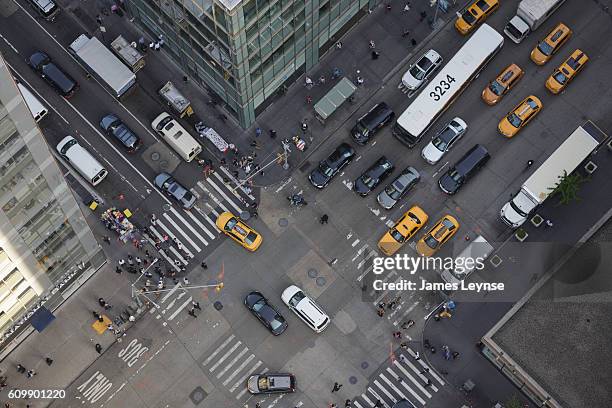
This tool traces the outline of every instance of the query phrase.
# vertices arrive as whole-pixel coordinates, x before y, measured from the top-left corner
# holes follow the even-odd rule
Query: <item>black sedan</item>
[[[188,210],[192,208],[196,202],[196,198],[193,194],[174,179],[170,174],[164,172],[155,177],[154,182],[156,186],[180,203],[184,209]]]
[[[284,332],[288,325],[284,318],[267,300],[260,292],[255,291],[250,293],[245,297],[244,302],[245,306],[252,312],[273,335],[279,335]]]
[[[360,195],[365,197],[393,172],[394,166],[385,156],[381,156],[377,161],[360,176],[355,180],[353,188]]]
[[[355,155],[355,150],[348,143],[342,143],[331,153],[329,157],[319,163],[318,167],[311,172],[309,176],[310,182],[317,188],[322,189],[328,184],[335,175],[339,173],[342,168],[351,162]]]
[[[140,141],[139,137],[116,116],[112,114],[108,114],[101,119],[100,124],[101,128],[110,136],[115,138],[131,153],[136,151],[140,145]]]
[[[71,77],[60,69],[57,65],[53,63],[48,55],[42,52],[36,52],[30,56],[27,62],[42,78],[59,92],[63,96],[67,98],[71,97],[78,88],[78,83]]]

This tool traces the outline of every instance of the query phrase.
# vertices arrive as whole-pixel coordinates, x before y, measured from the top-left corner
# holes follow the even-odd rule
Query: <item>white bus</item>
[[[89,182],[94,186],[100,183],[108,174],[107,170],[97,161],[93,155],[80,145],[74,137],[70,136],[66,136],[63,140],[59,142],[56,148],[60,155],[65,159]]]
[[[187,162],[191,162],[201,151],[202,147],[171,115],[166,112],[163,112],[154,119],[151,124],[152,128],[179,154],[181,158]]]
[[[48,114],[47,108],[37,99],[33,93],[20,83],[17,83],[17,85],[27,106],[36,122],[40,122],[40,120]]]
[[[441,70],[407,108],[397,120],[393,130],[395,137],[412,149],[419,142],[423,135],[481,71],[502,47],[504,40],[502,35],[488,25],[484,23],[466,42],[455,55]]]

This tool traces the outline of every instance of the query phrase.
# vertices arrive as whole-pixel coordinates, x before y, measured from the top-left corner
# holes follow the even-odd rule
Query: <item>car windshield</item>
[[[245,238],[245,242],[250,245],[251,245],[254,243],[258,236],[258,234],[252,231],[250,233],[249,232]]]
[[[160,121],[160,122],[156,127],[157,130],[160,130],[164,128],[168,123],[172,121],[172,117],[169,116]],[[171,128],[173,126],[170,126],[167,130]]]
[[[374,185],[376,181],[377,180],[373,178],[369,175],[363,175],[361,179],[364,184],[370,188],[372,188]]]
[[[364,135],[362,136],[367,136],[369,132],[369,129],[364,125],[362,121],[359,121],[356,126],[356,127],[360,134]]]
[[[419,66],[424,72],[428,71],[433,64],[431,60],[428,59],[430,58],[424,57],[422,59],[417,62],[417,66]]]
[[[439,150],[444,153],[448,145],[455,135],[455,131],[448,127],[436,137],[432,140],[432,144]]]
[[[455,169],[453,169],[450,173],[449,175],[451,179],[458,183],[461,183],[463,176]]]
[[[566,75],[562,72],[561,71],[557,71],[554,75],[553,73],[553,77],[559,84],[563,85],[566,83],[567,79]]]
[[[320,171],[326,176],[329,177],[331,177],[333,173],[333,169],[329,166],[327,162],[323,161],[325,162],[321,162],[319,166]]]
[[[267,390],[269,386],[269,383],[267,378],[265,377],[260,377],[258,380],[258,386],[259,390]]]
[[[226,224],[224,228],[226,231],[230,231],[235,227],[237,223],[237,219],[233,217],[226,223]]]
[[[537,47],[543,55],[549,56],[552,54],[553,48],[553,47],[546,42],[544,41],[543,41],[539,43]]]
[[[276,330],[282,326],[282,322],[276,319],[274,319],[270,321],[270,325],[273,330]]]
[[[390,234],[393,239],[399,243],[403,243],[405,241],[405,237],[396,229],[394,229],[390,231]]]
[[[516,128],[519,128],[522,122],[522,121],[515,113],[511,113],[511,114],[507,116],[507,119],[510,124]]]
[[[476,20],[475,16],[473,15],[472,14],[470,10],[468,9],[463,12],[462,16],[464,20],[468,25],[472,25]]]
[[[409,71],[412,76],[416,79],[418,80],[422,80],[423,79],[425,75],[425,71],[421,70],[417,65],[412,66]]]
[[[489,90],[496,95],[499,96],[504,92],[505,88],[503,85],[496,80],[489,84]]]
[[[289,304],[294,307],[296,307],[299,302],[306,297],[302,291],[298,291],[293,295],[289,301]]]
[[[254,311],[258,311],[262,310],[265,305],[265,301],[264,299],[260,299],[253,305],[253,309]]]

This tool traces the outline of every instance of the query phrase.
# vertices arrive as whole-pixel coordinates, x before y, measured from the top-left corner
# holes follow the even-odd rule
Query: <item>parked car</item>
[[[317,188],[322,189],[339,173],[342,168],[351,162],[355,155],[355,150],[348,143],[342,143],[324,160],[320,162],[317,168],[310,173],[309,178],[311,184]]]
[[[154,182],[157,187],[181,204],[182,207],[187,210],[191,209],[195,205],[196,198],[190,191],[175,180],[173,176],[168,173],[163,172],[155,177]]]
[[[420,255],[428,257],[434,255],[440,248],[447,241],[455,234],[459,227],[459,224],[455,218],[447,214],[438,221],[417,243],[416,250]]]
[[[318,333],[322,332],[330,324],[330,318],[318,305],[297,286],[291,285],[283,291],[281,298],[286,305],[291,310],[305,323],[314,331]]]
[[[572,35],[572,31],[569,27],[562,23],[560,23],[541,41],[536,46],[531,52],[530,57],[533,62],[538,65],[543,65],[550,60],[569,39]]]
[[[511,64],[503,70],[496,78],[496,79],[489,83],[487,87],[483,91],[481,95],[483,101],[489,105],[495,105],[501,100],[503,96],[509,92],[512,87],[514,87],[523,76],[525,72],[516,64]]]
[[[476,144],[460,158],[458,162],[445,173],[439,180],[439,186],[442,191],[451,195],[456,193],[461,187],[468,180],[489,160],[490,156],[486,148],[482,145]]]
[[[589,59],[585,53],[579,49],[576,49],[567,60],[562,63],[551,75],[547,80],[545,86],[552,94],[557,94],[564,90],[577,74],[582,70]]]
[[[296,382],[294,375],[286,373],[266,373],[264,374],[257,374],[249,376],[247,383],[247,389],[252,394],[288,393],[295,392]]]
[[[358,194],[364,197],[368,195],[372,191],[393,172],[394,166],[385,156],[381,156],[377,161],[360,176],[355,180],[353,188]]]
[[[69,75],[60,69],[60,67],[53,63],[50,57],[43,52],[36,52],[31,55],[27,61],[31,68],[35,70],[40,76],[63,96],[67,98],[71,97],[78,88],[78,83]]]
[[[381,102],[372,107],[368,112],[358,119],[356,124],[351,131],[352,136],[356,143],[363,145],[367,143],[375,134],[380,129],[392,120],[395,115],[392,109],[385,102]]]
[[[461,11],[457,13],[457,19],[455,23],[455,27],[460,34],[465,35],[469,33],[485,21],[488,16],[489,16],[499,8],[499,0],[475,0]]]
[[[378,203],[385,209],[390,209],[408,193],[420,180],[420,174],[414,167],[407,167],[392,182],[385,187],[385,189],[378,194],[377,199]]]
[[[421,155],[426,162],[433,165],[437,163],[452,147],[463,135],[467,130],[467,125],[460,117],[455,117],[439,132],[434,137],[422,150]]]
[[[498,131],[503,135],[509,138],[513,137],[537,115],[543,106],[540,100],[535,95],[530,95],[521,102],[498,123]]]
[[[260,292],[254,291],[245,296],[244,304],[259,321],[275,336],[283,333],[288,325],[284,318],[267,300]]]
[[[391,256],[394,254],[424,226],[428,219],[428,215],[418,206],[413,206],[384,234],[379,241],[378,244],[379,249],[387,256]]]
[[[240,220],[230,212],[224,212],[219,214],[215,223],[219,230],[248,250],[252,252],[257,250],[261,244],[263,240],[262,236],[256,231]]]
[[[432,49],[430,49],[422,55],[416,63],[410,66],[410,67],[402,77],[402,85],[412,92],[420,88],[430,75],[437,70],[437,68],[441,66],[443,60],[439,53]]]
[[[140,146],[141,140],[135,133],[114,114],[108,114],[101,119],[100,124],[101,127],[108,135],[113,137],[119,141],[130,153],[135,152]]]

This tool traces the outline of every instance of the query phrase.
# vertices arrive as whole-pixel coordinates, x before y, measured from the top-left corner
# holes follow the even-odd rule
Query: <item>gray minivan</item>
[[[476,144],[452,167],[439,179],[439,186],[442,191],[451,195],[456,193],[462,185],[488,161],[490,156],[486,148],[480,144]]]
[[[393,119],[395,115],[389,106],[384,102],[380,102],[373,107],[368,112],[358,119],[357,123],[350,132],[356,143],[362,145],[366,144],[375,133]]]

